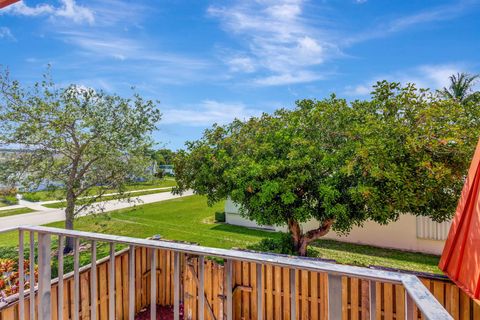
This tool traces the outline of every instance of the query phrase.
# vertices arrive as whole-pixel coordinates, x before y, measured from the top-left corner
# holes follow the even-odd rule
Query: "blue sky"
[[[0,10],[0,64],[9,67],[14,77],[29,83],[38,79],[50,62],[55,81],[62,84],[75,83],[129,96],[131,86],[147,98],[159,100],[163,117],[154,140],[172,149],[182,148],[184,141],[199,138],[204,129],[215,123],[226,123],[237,117],[242,119],[282,107],[292,108],[298,98],[322,98],[333,92],[348,99],[367,98],[372,84],[382,79],[417,83],[421,87],[440,88],[447,84],[449,74],[460,71],[480,73],[480,1],[405,0],[401,1],[348,0],[326,1],[277,0],[199,1],[166,0],[160,1],[81,0],[27,0]]]

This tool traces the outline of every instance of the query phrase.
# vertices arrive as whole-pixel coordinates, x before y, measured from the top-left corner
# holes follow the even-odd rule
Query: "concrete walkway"
[[[131,207],[138,205],[163,201],[177,198],[192,195],[193,191],[188,191],[181,195],[174,195],[170,192],[166,192],[146,195],[136,197],[135,201],[113,200],[95,203],[87,209],[79,213],[76,217],[97,213],[107,212],[120,209]],[[65,212],[61,209],[54,209],[42,207],[46,209],[41,211],[4,217],[0,219],[0,228],[6,228],[24,225],[42,225],[54,222],[65,220]]]
[[[8,210],[24,208],[29,208],[36,211],[50,211],[53,209],[43,206],[46,204],[50,204],[62,202],[65,200],[52,200],[35,202],[24,200],[19,196],[17,195],[19,202],[17,205],[6,206],[4,207],[0,207],[0,211],[4,210]],[[160,188],[156,188],[136,190],[129,191],[124,193],[134,196],[136,192],[137,193],[157,191],[170,190],[173,188],[171,187],[162,187]],[[104,197],[117,195],[120,193],[110,193],[102,195]],[[91,198],[95,196],[90,196],[86,197],[82,197],[78,199],[81,199]]]
[[[25,206],[17,204],[18,205],[11,205],[0,207],[0,212],[6,210],[11,210],[16,209],[25,208]]]

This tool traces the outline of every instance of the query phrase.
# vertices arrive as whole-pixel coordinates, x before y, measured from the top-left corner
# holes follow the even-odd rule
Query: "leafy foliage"
[[[226,126],[216,126],[206,131],[201,139],[187,143],[187,151],[180,151],[174,162],[179,193],[191,187],[198,194],[206,195],[210,205],[228,196],[241,206],[241,214],[263,225],[287,225],[293,237],[294,249],[305,255],[308,243],[324,235],[332,228],[336,231],[346,233],[355,225],[371,220],[384,224],[398,219],[400,214],[409,213],[428,216],[438,221],[448,219],[454,210],[468,165],[480,131],[478,106],[471,104],[461,105],[457,101],[440,99],[426,90],[383,81],[375,85],[371,101],[355,101],[350,104],[334,95],[324,100],[300,100],[293,110],[280,109],[271,115],[266,114],[243,122],[237,120]],[[320,228],[303,233],[299,224],[315,218]]]
[[[17,293],[19,289],[19,275],[18,260],[8,259],[0,259],[0,301],[13,294]],[[30,280],[29,260],[25,259],[24,262],[25,288],[29,290],[30,284],[29,278]],[[39,266],[35,265],[34,272],[34,276],[37,282],[38,280],[38,267]]]
[[[126,183],[133,177],[140,177],[145,174],[150,161],[145,155],[145,150],[151,146],[150,135],[161,116],[154,102],[142,99],[137,93],[128,99],[74,84],[64,88],[56,86],[46,74],[43,81],[35,83],[32,87],[23,86],[17,81],[11,79],[7,70],[0,75],[0,145],[20,145],[23,150],[3,164],[4,169],[0,173],[0,180],[6,184],[13,185],[18,182],[27,189],[34,189],[41,184],[61,185],[66,199],[66,228],[73,228],[73,217],[108,190],[116,190],[122,194]],[[95,196],[89,193],[90,200],[80,206],[75,207],[78,198],[95,189]]]
[[[157,161],[157,165],[168,165],[172,164],[173,159],[175,155],[175,152],[169,149],[168,149],[162,148],[164,149],[153,150],[149,150],[149,154],[153,160]]]
[[[451,75],[449,88],[444,88],[438,92],[443,98],[455,100],[461,103],[467,103],[476,100],[477,102],[480,101],[480,92],[474,92],[473,89],[475,82],[479,77],[479,75],[473,75],[466,73],[458,73],[455,75]]]

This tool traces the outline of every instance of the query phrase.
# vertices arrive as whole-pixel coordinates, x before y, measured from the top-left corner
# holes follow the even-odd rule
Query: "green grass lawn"
[[[311,247],[317,253],[319,258],[331,259],[335,260],[339,263],[361,266],[377,266],[393,268],[405,270],[425,272],[439,274],[443,274],[438,268],[439,256],[420,253],[415,253],[398,250],[386,249],[365,245],[352,244],[331,240],[317,240]]]
[[[109,214],[84,217],[77,219],[75,223],[75,228],[81,230],[143,238],[158,234],[167,239],[192,242],[207,246],[223,248],[245,248],[259,243],[264,238],[280,238],[280,233],[251,229],[219,223],[215,223],[213,218],[215,211],[222,211],[224,203],[220,203],[212,207],[207,207],[205,198],[198,196],[190,196],[116,211]],[[363,266],[373,265],[421,272],[440,273],[437,267],[439,257],[417,253],[410,253],[397,250],[380,249],[368,246],[348,244],[329,240],[321,240],[316,242],[314,249],[319,257],[329,259],[334,259],[341,263]],[[0,246],[12,246],[17,244],[17,236],[13,233],[0,235]],[[63,227],[63,222],[48,224],[54,227]],[[106,249],[99,249],[99,257],[107,253]]]
[[[164,190],[159,190],[145,191],[135,192],[130,195],[131,198],[134,199],[139,196],[153,194],[166,192],[170,192],[172,190],[170,189],[166,189]],[[45,207],[52,208],[63,208],[65,207],[65,203],[66,202],[63,201],[59,202],[46,204],[42,205]],[[95,202],[105,201],[119,199],[115,196],[105,196],[103,197],[97,198]],[[78,204],[80,205],[83,203],[82,200],[78,200]]]
[[[132,184],[127,185],[125,189],[126,191],[141,190],[157,188],[170,187],[176,186],[176,180],[169,178],[159,179],[153,181],[145,182],[140,182]],[[22,194],[25,200],[36,201],[62,200],[64,199],[64,191],[60,189],[45,191],[27,192]],[[116,190],[108,190],[104,193],[114,193]],[[92,188],[91,193],[89,193],[93,195],[95,191],[95,188]]]
[[[36,211],[29,208],[17,208],[19,209],[14,209],[0,210],[0,217],[4,217],[14,215],[28,213]]]

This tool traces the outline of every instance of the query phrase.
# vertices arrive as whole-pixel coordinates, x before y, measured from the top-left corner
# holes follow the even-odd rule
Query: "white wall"
[[[325,238],[346,242],[371,245],[381,247],[411,251],[428,253],[440,255],[442,252],[448,232],[450,222],[436,223],[427,218],[413,216],[407,214],[400,217],[398,221],[387,225],[383,225],[370,221],[366,222],[362,227],[354,227],[347,236],[341,236],[332,231],[327,234]],[[225,205],[226,219],[227,223],[241,226],[262,228],[254,222],[241,217],[238,213],[238,208],[232,201],[227,200]],[[301,225],[304,231],[310,230],[318,227],[318,222],[312,220]],[[282,231],[286,231],[286,227],[275,227],[275,230]],[[263,228],[272,229],[272,227],[268,226]]]

